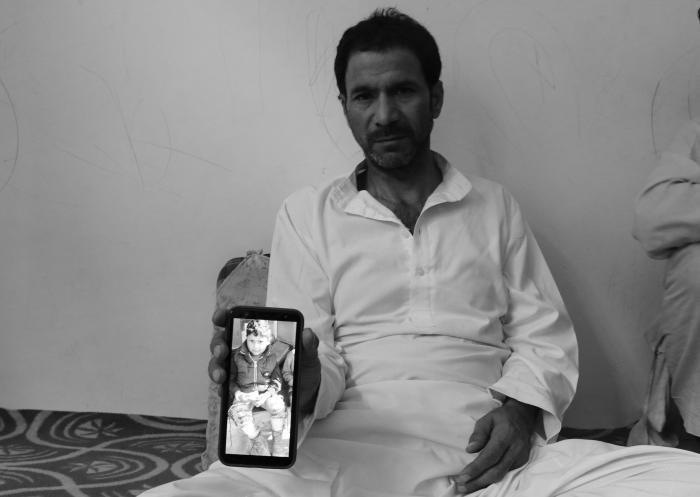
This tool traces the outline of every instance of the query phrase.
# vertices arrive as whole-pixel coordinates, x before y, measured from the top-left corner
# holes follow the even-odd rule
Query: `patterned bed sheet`
[[[201,471],[201,455],[205,448],[205,436],[206,420],[91,412],[71,412],[0,409],[0,496],[85,497],[133,497],[148,489],[173,480],[188,477]]]

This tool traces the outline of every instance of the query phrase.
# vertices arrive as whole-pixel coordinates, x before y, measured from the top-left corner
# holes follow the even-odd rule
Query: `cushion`
[[[262,251],[249,251],[246,256],[229,260],[220,271],[217,281],[216,302],[217,308],[229,308],[240,305],[265,306],[267,289],[267,279],[269,264],[269,257],[262,254]],[[220,398],[217,384],[210,380],[208,400],[208,416],[206,434],[206,447],[201,459],[203,470],[207,469],[209,465],[218,459],[219,416],[220,410]],[[222,330],[214,325],[214,331]]]

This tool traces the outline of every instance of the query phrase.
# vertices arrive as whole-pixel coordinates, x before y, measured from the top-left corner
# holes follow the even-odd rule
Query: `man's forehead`
[[[381,82],[383,80],[412,80],[425,82],[420,61],[414,53],[407,49],[401,48],[391,48],[383,51],[359,51],[352,53],[348,61],[346,72],[346,84],[347,88]]]

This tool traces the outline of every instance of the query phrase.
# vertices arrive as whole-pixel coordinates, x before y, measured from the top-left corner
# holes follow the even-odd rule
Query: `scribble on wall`
[[[334,147],[344,157],[349,157],[356,149],[355,145],[348,146],[343,138],[347,136],[345,124],[338,109],[337,91],[333,74],[334,48],[337,34],[330,29],[328,19],[325,18],[323,8],[310,11],[306,18],[306,31],[305,35],[307,58],[308,83],[315,109],[315,114]]]
[[[498,164],[513,163],[502,156],[507,152],[517,156],[520,164],[526,161],[534,168],[546,162],[542,158],[543,151],[558,147],[575,150],[581,141],[583,122],[580,99],[579,76],[565,34],[540,11],[529,4],[507,0],[481,3],[461,19],[455,32],[454,60],[456,89],[468,88],[470,92],[460,95],[460,100],[473,107],[472,101],[480,102],[478,112],[482,126],[465,135],[465,139],[474,141],[472,147],[498,166],[489,169],[496,179],[501,179]]]
[[[0,136],[0,193],[10,183],[17,167],[19,156],[19,125],[16,110],[13,102],[4,80],[0,76],[0,129],[5,130]]]
[[[656,155],[668,146],[673,135],[684,119],[700,119],[700,46],[694,46],[672,62],[660,78],[654,90],[651,101],[651,116],[650,121],[652,142]]]

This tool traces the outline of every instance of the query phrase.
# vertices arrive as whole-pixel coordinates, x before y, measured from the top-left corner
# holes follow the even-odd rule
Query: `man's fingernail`
[[[222,371],[217,369],[213,371],[213,375],[216,382],[219,382],[223,380],[223,375],[224,375]]]
[[[467,451],[471,451],[476,449],[477,445],[477,443],[475,442],[469,442],[466,448]]]
[[[470,479],[471,481],[471,476],[468,474],[461,473],[463,474],[454,475],[450,477],[449,478],[457,485],[465,485]]]

